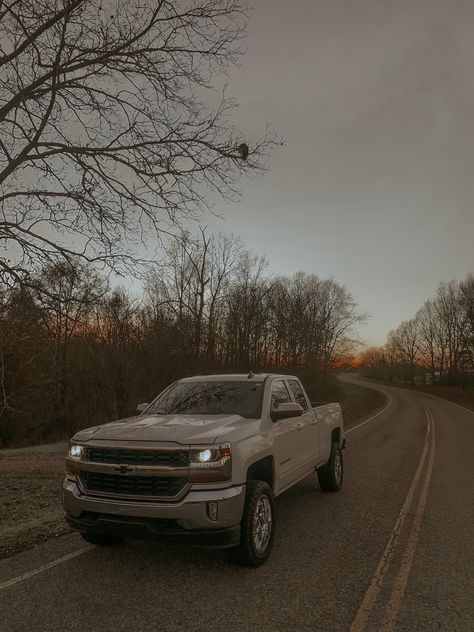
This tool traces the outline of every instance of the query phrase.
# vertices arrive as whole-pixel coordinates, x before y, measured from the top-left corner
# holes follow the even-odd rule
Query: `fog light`
[[[209,518],[213,521],[217,521],[218,517],[218,503],[213,502],[209,502],[208,504],[207,502],[207,511]]]

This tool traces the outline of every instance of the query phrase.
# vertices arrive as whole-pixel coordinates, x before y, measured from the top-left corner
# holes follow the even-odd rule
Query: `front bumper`
[[[74,480],[67,478],[63,482],[62,500],[68,522],[73,529],[136,538],[156,538],[181,537],[195,544],[224,547],[238,545],[240,537],[240,524],[242,517],[245,498],[245,484],[220,490],[200,491],[191,491],[181,500],[175,503],[119,500],[86,495],[82,493]],[[208,503],[217,503],[217,519],[212,521],[208,513]]]

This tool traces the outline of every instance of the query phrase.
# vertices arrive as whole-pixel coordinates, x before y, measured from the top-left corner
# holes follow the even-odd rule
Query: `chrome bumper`
[[[240,524],[242,517],[245,498],[245,485],[236,486],[219,490],[201,491],[191,491],[182,499],[176,503],[157,502],[129,501],[95,497],[83,494],[74,480],[67,478],[63,481],[62,502],[66,514],[72,518],[80,518],[83,512],[113,515],[118,517],[173,520],[184,529],[219,529],[236,526]],[[208,503],[217,503],[217,520],[212,520],[208,513]]]

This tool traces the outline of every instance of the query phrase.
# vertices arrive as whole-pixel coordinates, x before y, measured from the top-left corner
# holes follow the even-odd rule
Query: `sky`
[[[410,0],[256,0],[249,21],[248,49],[240,68],[232,72],[226,92],[241,103],[233,120],[251,138],[262,134],[268,122],[285,140],[285,145],[276,149],[268,163],[268,174],[242,183],[243,200],[236,204],[219,203],[215,209],[224,219],[205,218],[212,229],[239,235],[251,250],[267,256],[271,273],[290,275],[299,270],[333,278],[349,288],[361,309],[372,317],[360,332],[367,344],[383,344],[390,329],[412,316],[428,297],[433,296],[440,280],[463,279],[474,267],[474,37],[474,3],[466,1]]]

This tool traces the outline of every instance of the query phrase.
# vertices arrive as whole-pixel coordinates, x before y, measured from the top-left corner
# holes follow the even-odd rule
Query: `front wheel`
[[[274,509],[274,503],[272,491],[268,484],[262,481],[250,480],[247,484],[245,504],[241,526],[241,540],[239,546],[229,551],[234,562],[249,566],[258,566],[265,562],[270,554],[273,545],[275,524]]]
[[[343,480],[343,460],[342,451],[338,442],[333,442],[329,459],[326,464],[317,470],[319,485],[323,491],[337,491],[341,488]]]

